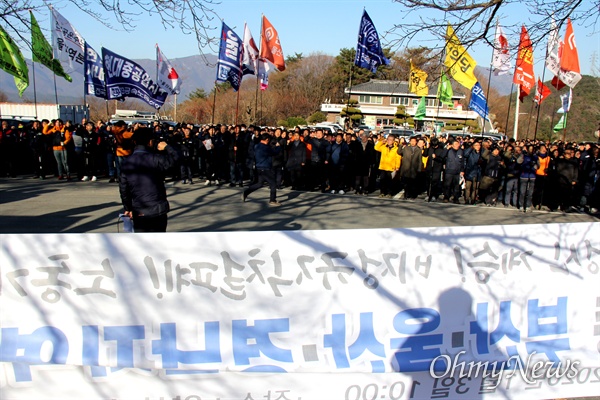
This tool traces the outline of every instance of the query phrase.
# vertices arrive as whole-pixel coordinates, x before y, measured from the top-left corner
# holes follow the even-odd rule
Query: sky
[[[317,52],[335,56],[343,48],[355,48],[361,16],[364,8],[368,12],[376,27],[384,48],[392,36],[386,33],[395,25],[403,22],[402,6],[389,0],[271,0],[221,0],[221,4],[216,4],[212,7],[228,26],[243,38],[244,22],[247,22],[255,41],[259,44],[261,15],[265,15],[278,32],[284,55],[288,56],[300,52],[304,57]],[[156,16],[142,15],[138,17],[137,26],[133,32],[109,29],[64,0],[57,0],[54,4],[61,14],[70,21],[85,39],[98,51],[103,47],[131,59],[155,59],[155,44],[159,45],[165,56],[170,59],[200,54],[195,36],[183,34],[178,28],[165,29]],[[582,74],[592,74],[592,54],[597,55],[596,70],[600,67],[600,34],[592,32],[600,30],[598,26],[585,27],[574,22],[574,28]],[[480,66],[489,66],[492,50],[487,44],[483,43],[467,50]],[[517,3],[509,6],[500,17],[500,23],[528,23],[515,18],[527,14],[525,8]],[[542,73],[546,43],[533,48],[537,76]],[[440,44],[441,40],[434,40],[430,37],[423,36],[411,42],[411,46]],[[215,19],[211,24],[215,28],[212,32],[216,38],[220,33],[221,23]],[[50,25],[49,17],[37,17],[41,26]],[[427,15],[413,14],[410,18],[414,22]],[[512,45],[519,41],[518,36],[514,35],[508,37]],[[206,53],[216,54],[215,53],[205,48]],[[403,49],[391,47],[394,52]],[[545,80],[551,79],[547,71]],[[111,23],[116,26],[113,16]],[[564,29],[559,35],[564,37]]]

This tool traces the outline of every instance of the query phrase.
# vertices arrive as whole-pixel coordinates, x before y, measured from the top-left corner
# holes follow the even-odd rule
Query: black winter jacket
[[[175,165],[180,157],[178,153],[172,146],[167,146],[164,150],[166,154],[155,153],[143,146],[136,146],[132,155],[125,158],[122,165],[119,186],[122,202],[126,211],[132,211],[135,216],[153,217],[165,214],[169,211],[169,204],[167,200],[166,191],[164,183],[165,172]]]

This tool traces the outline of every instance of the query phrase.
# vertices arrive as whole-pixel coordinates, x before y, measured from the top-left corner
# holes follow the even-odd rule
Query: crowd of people
[[[598,213],[600,198],[598,183],[600,174],[599,143],[548,142],[539,140],[497,141],[477,136],[452,137],[418,134],[411,137],[397,137],[376,131],[352,130],[329,133],[319,129],[298,127],[291,129],[238,125],[216,125],[166,124],[155,121],[150,125],[158,142],[166,142],[179,153],[177,165],[168,172],[167,177],[181,184],[247,186],[243,199],[249,194],[248,187],[254,184],[253,191],[268,178],[274,181],[276,187],[336,194],[351,194],[413,201],[419,197],[429,202],[447,202],[510,207],[525,212],[537,209]],[[115,182],[119,179],[121,164],[132,153],[134,146],[132,136],[140,124],[128,125],[124,120],[111,124],[83,120],[80,124],[60,120],[50,121],[45,120],[14,126],[3,120],[0,138],[0,172],[1,176],[32,175],[41,179],[55,177],[60,180],[95,181],[102,179]],[[257,169],[257,155],[261,159]]]

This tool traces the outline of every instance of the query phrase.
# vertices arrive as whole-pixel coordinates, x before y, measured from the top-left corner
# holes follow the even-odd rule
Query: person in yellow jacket
[[[69,181],[70,175],[67,153],[68,155],[67,147],[72,140],[73,127],[66,127],[61,119],[56,119],[53,124],[49,124],[43,127],[43,134],[48,135],[51,139],[53,153],[57,163],[58,169],[58,179],[61,180],[65,178]]]
[[[393,178],[400,167],[401,161],[401,157],[397,152],[398,147],[395,141],[395,135],[390,135],[386,138],[380,136],[375,146],[375,150],[381,153],[381,157],[379,165],[380,175],[380,193],[379,197],[383,197],[392,198],[392,182]]]

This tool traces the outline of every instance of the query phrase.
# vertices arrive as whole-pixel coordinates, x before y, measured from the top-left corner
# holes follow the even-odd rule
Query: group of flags
[[[447,71],[442,71],[438,86],[437,97],[441,103],[452,105],[453,93],[449,75],[460,84],[471,91],[470,108],[478,113],[482,118],[487,119],[489,111],[485,94],[474,73],[477,64],[461,43],[450,24],[447,25],[444,64]],[[579,63],[573,28],[570,19],[568,19],[564,41],[559,41],[556,25],[552,19],[545,66],[554,74],[553,84],[558,90],[565,86],[570,86],[569,94],[561,95],[562,106],[557,112],[565,114],[554,128],[555,131],[563,129],[566,124],[566,114],[569,110],[572,99],[572,90],[581,78]],[[513,83],[518,85],[520,101],[535,88],[534,102],[539,105],[552,93],[539,77],[536,84],[533,66],[533,46],[526,29],[523,25],[521,34],[513,77]],[[385,57],[374,24],[365,10],[360,25],[356,54],[355,65],[376,72],[378,66],[390,64]],[[510,58],[509,41],[498,23],[496,27],[492,60],[492,69],[495,75],[509,74],[512,69]],[[426,82],[428,74],[413,64],[410,59],[409,91],[421,97],[416,110],[415,119],[423,119],[425,115],[425,97],[430,92]]]
[[[261,81],[260,86],[261,90],[266,90],[268,86],[268,75],[273,71],[284,71],[286,67],[285,60],[278,33],[268,19],[263,14],[262,19],[260,50],[257,46],[247,25],[244,25],[243,40],[230,28],[222,21],[222,26],[216,80],[220,82],[229,82],[234,90],[239,91],[243,75],[257,75]]]
[[[84,77],[84,93],[109,100],[116,99],[121,100],[126,97],[139,98],[157,109],[161,108],[169,94],[174,95],[179,93],[182,81],[171,64],[156,44],[157,58],[156,80],[152,79],[150,75],[145,69],[135,62],[102,47],[100,56],[79,33],[72,24],[51,6],[51,22],[52,44],[49,43],[43,34],[32,12],[30,10],[32,61],[46,66],[56,75],[72,82],[71,74],[80,72]],[[0,68],[13,75],[20,97],[29,85],[29,71],[21,51],[4,29],[0,25]]]
[[[156,44],[157,71],[155,81],[140,65],[105,48],[98,54],[66,19],[50,6],[51,15],[52,45],[46,39],[31,11],[31,39],[33,60],[49,68],[55,74],[71,82],[71,74],[77,72],[85,76],[85,93],[109,100],[127,97],[137,97],[158,109],[163,105],[167,96],[179,93],[182,80]],[[251,74],[260,77],[262,91],[268,87],[268,75],[275,70],[284,71],[286,67],[278,32],[263,14],[262,19],[260,49],[256,44],[246,23],[242,39],[223,22],[222,26],[216,80],[229,83],[238,92],[243,75]],[[471,92],[470,107],[486,120],[488,116],[487,100],[473,70],[477,64],[461,43],[450,24],[447,25],[444,64],[447,71],[442,71],[438,86],[437,97],[441,103],[452,105],[453,90],[448,75]],[[568,18],[564,40],[559,40],[557,27],[552,18],[546,54],[546,67],[555,75],[551,83],[558,89],[569,85],[569,94],[561,95],[562,107],[558,112],[565,114],[554,129],[563,129],[572,99],[572,90],[581,78],[578,56],[572,24]],[[519,96],[521,100],[535,88],[534,102],[538,105],[552,93],[539,77],[536,84],[533,66],[533,46],[526,28],[522,26],[513,78],[513,83],[519,86]],[[388,65],[390,61],[385,57],[376,28],[365,9],[361,18],[354,64],[375,73],[380,65]],[[18,46],[0,25],[0,68],[12,75],[21,96],[29,84],[28,68]],[[497,23],[492,58],[492,70],[495,75],[509,74],[512,67],[510,61],[509,43],[501,27]],[[428,94],[427,73],[416,66],[410,60],[409,91],[421,97],[415,119],[425,118],[425,98]]]

